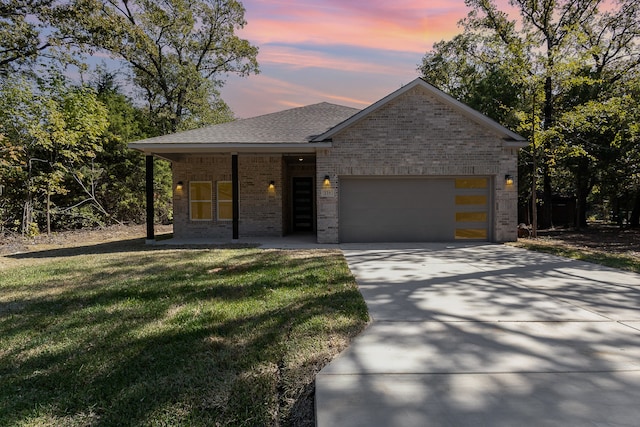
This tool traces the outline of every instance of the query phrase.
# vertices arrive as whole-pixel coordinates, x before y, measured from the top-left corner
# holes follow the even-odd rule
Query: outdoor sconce
[[[269,184],[269,190],[274,190],[275,188],[275,181],[273,180],[271,180]]]
[[[330,177],[329,175],[325,175],[324,178],[323,185],[325,186],[329,186],[330,184]]]
[[[176,191],[182,191],[183,187],[183,183],[182,181],[178,181],[176,185]]]
[[[506,176],[505,174],[505,182],[507,186],[513,185],[514,183],[514,179],[512,175],[507,174]]]

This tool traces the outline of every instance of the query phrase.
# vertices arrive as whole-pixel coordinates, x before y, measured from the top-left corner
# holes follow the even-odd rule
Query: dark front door
[[[309,231],[313,231],[313,179],[310,177],[297,177],[293,179],[293,194],[292,196],[293,202],[292,206],[293,210],[292,214],[293,228],[293,232]]]

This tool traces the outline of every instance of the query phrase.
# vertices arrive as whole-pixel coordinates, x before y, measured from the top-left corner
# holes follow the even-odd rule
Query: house
[[[525,139],[421,80],[417,79],[363,110],[326,103],[322,103],[135,142],[129,146],[146,154],[148,166],[152,168],[153,155],[172,161],[174,193],[174,238],[209,238],[212,242],[313,232],[319,243],[441,241],[471,240],[501,242],[517,239],[517,153],[528,144]],[[152,209],[152,197],[148,197]]]

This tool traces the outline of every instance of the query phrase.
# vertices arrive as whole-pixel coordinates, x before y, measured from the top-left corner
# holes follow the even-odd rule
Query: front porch
[[[164,156],[172,161],[174,222],[174,235],[176,239],[201,239],[204,235],[208,241],[222,242],[243,240],[249,237],[280,237],[294,235],[301,235],[316,239],[316,153],[303,152],[299,153],[217,153],[192,155]]]

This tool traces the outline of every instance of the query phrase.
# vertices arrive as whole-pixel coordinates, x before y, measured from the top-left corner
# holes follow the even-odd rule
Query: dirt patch
[[[73,230],[68,231],[51,233],[50,235],[42,234],[31,238],[27,238],[17,234],[1,236],[0,245],[0,255],[8,255],[27,252],[48,250],[52,249],[67,248],[112,242],[121,240],[142,239],[146,237],[146,225],[116,225],[102,228]],[[172,233],[173,229],[172,225],[156,225],[155,230],[156,236],[161,236],[165,234]]]
[[[568,229],[542,230],[538,232],[538,240],[542,242],[547,242],[555,244],[564,245],[579,249],[586,249],[601,252],[625,255],[640,259],[640,229],[622,229],[618,227],[596,224],[592,224],[588,228],[579,231]]]

